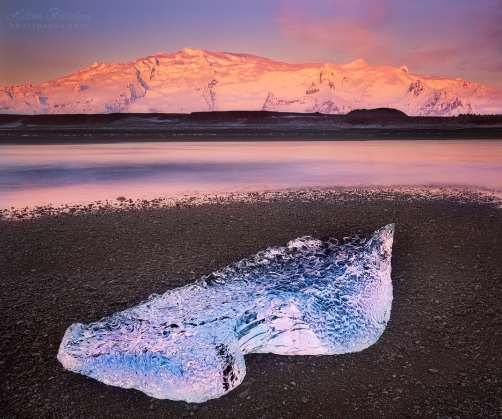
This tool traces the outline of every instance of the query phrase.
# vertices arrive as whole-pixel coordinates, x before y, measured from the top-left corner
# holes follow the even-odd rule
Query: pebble
[[[309,400],[307,397],[302,397],[301,399],[302,403],[306,404],[307,402],[308,404]]]
[[[250,389],[246,390],[240,393],[239,396],[241,398],[245,398],[249,395],[250,391],[248,390]]]
[[[429,372],[433,374],[439,373],[438,372],[438,370],[436,369],[429,369]]]

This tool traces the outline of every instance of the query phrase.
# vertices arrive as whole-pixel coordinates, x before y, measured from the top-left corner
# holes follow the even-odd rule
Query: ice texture
[[[370,236],[355,235],[339,241],[332,239],[325,242],[309,237],[303,237],[292,241],[285,247],[272,247],[199,279],[195,283],[167,291],[162,295],[154,294],[138,305],[88,325],[75,323],[67,329],[58,352],[58,359],[66,369],[86,375],[110,385],[138,389],[155,398],[201,402],[222,396],[239,385],[247,372],[243,355],[251,353],[268,353],[293,355],[340,354],[363,350],[377,341],[389,321],[392,301],[391,258],[394,224],[389,224]]]

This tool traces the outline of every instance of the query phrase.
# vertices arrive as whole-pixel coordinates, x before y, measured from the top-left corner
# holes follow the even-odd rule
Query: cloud
[[[493,72],[500,68],[502,55],[502,0],[443,0],[439,3],[435,0],[423,0],[419,2],[405,2],[398,0],[354,0],[350,2],[338,0],[327,1],[311,0],[307,3],[299,0],[290,0],[281,4],[280,13],[277,22],[283,35],[298,42],[326,47],[337,62],[348,62],[360,57],[371,63],[394,65],[409,64],[413,69],[423,71],[441,69],[460,69]]]
[[[303,42],[321,44],[329,47],[339,55],[356,57],[363,56],[367,60],[378,57],[386,58],[391,52],[386,44],[381,41],[381,36],[373,36],[380,31],[385,31],[386,21],[385,17],[388,13],[385,1],[366,2],[357,0],[348,4],[344,2],[331,2],[331,7],[326,10],[319,10],[319,1],[313,3],[314,10],[320,12],[321,16],[304,7],[305,2],[300,5],[294,0],[287,4],[278,20],[280,28],[285,35]],[[369,3],[366,8],[365,3]]]
[[[406,56],[405,60],[411,65],[426,65],[442,63],[450,61],[453,58],[457,57],[461,54],[461,50],[457,48],[438,48],[434,49],[418,49],[411,52]]]

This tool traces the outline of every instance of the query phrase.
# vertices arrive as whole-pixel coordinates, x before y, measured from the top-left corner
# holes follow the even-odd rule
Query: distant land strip
[[[369,110],[355,110],[345,115],[331,115],[316,113],[288,113],[265,111],[230,111],[196,112],[189,114],[143,113],[28,115],[0,114],[0,144],[42,144],[163,141],[294,141],[404,139],[502,139],[502,115],[460,115],[456,117],[410,117],[395,109],[382,108]]]

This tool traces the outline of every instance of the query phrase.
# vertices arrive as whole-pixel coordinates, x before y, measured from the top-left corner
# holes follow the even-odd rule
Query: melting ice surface
[[[59,349],[58,358],[66,369],[86,375],[110,385],[138,389],[153,397],[198,402],[220,397],[240,384],[246,373],[244,354],[267,353],[295,355],[338,354],[363,350],[377,341],[389,321],[392,301],[391,260],[394,225],[389,224],[368,237],[358,236],[325,242],[305,236],[292,241],[285,247],[272,247],[201,278],[195,283],[168,291],[162,295],[154,294],[137,306],[87,325],[75,323],[67,329]]]

